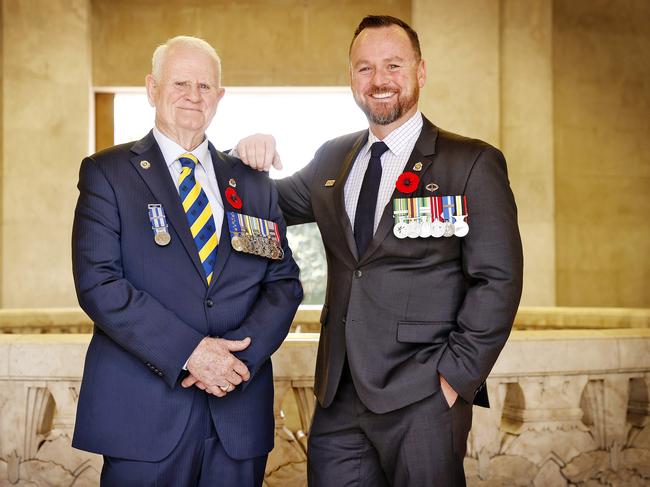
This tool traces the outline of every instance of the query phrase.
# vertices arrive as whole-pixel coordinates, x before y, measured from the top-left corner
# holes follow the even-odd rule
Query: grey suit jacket
[[[489,405],[484,383],[509,335],[521,295],[523,258],[515,202],[509,185],[505,160],[500,151],[482,141],[465,138],[439,129],[425,119],[423,128],[405,169],[413,172],[415,163],[422,163],[417,191],[408,195],[395,191],[392,198],[437,195],[467,195],[469,232],[466,237],[399,239],[393,235],[392,199],[386,207],[374,237],[364,254],[358,257],[353,232],[344,206],[344,184],[357,154],[367,140],[368,130],[333,139],[320,147],[311,163],[293,176],[277,182],[280,205],[288,225],[316,221],[323,239],[328,263],[328,285],[321,320],[322,325],[315,377],[315,392],[322,407],[330,406],[337,389],[346,353],[355,387],[363,403],[373,412],[382,413],[400,408],[429,396],[440,388],[438,374],[442,374],[464,400],[485,406]],[[426,189],[427,183],[435,183],[440,188],[433,194]],[[333,186],[325,185],[327,180],[336,180]]]

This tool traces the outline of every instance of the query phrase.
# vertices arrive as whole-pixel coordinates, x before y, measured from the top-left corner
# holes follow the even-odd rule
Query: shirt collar
[[[398,156],[405,150],[411,146],[410,142],[419,136],[423,123],[423,119],[420,111],[417,111],[412,117],[385,137],[383,141],[392,153]],[[363,150],[364,154],[369,152],[373,143],[381,140],[373,134],[370,129],[367,143]]]
[[[189,153],[184,148],[161,132],[155,125],[153,129],[153,134],[161,150],[163,156],[168,167],[175,163],[182,154]],[[209,152],[207,136],[200,145],[199,145],[193,150],[189,152],[196,157],[201,165],[208,159]]]

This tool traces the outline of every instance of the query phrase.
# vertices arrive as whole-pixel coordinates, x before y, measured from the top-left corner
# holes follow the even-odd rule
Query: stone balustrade
[[[650,328],[650,309],[616,308],[551,307],[520,307],[513,326],[517,330],[589,329]],[[17,334],[34,333],[92,333],[92,322],[80,308],[45,308],[43,309],[0,309],[0,334],[7,333]],[[301,305],[292,324],[292,332],[320,332],[320,320],[321,305]]]
[[[514,330],[488,381],[492,408],[475,408],[473,427],[468,443],[466,466],[469,486],[585,486],[650,486],[650,401],[650,328],[645,310],[621,310],[621,314],[591,311],[595,325],[588,329],[584,313],[530,311],[528,324],[517,318],[523,329],[535,326],[556,327],[558,322],[573,323],[577,329]],[[15,485],[60,486],[73,484],[77,487],[98,485],[101,457],[72,449],[70,443],[80,379],[89,334],[24,334],[0,334],[0,487]],[[306,486],[306,440],[314,404],[312,389],[318,334],[293,332],[274,356],[276,399],[276,445],[267,462],[267,486]],[[69,328],[61,315],[44,314],[30,326],[27,320],[11,330]],[[318,310],[308,310],[295,321],[314,322],[307,319],[318,315]],[[84,326],[84,320],[71,309],[69,319],[77,326]],[[614,322],[631,328],[605,329],[602,325]],[[6,313],[1,324],[7,330]]]

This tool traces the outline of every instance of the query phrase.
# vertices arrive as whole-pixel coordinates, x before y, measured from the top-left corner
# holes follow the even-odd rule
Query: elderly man
[[[350,78],[354,98],[367,117],[370,129],[331,140],[318,150],[312,162],[295,175],[277,182],[281,208],[288,224],[317,221],[324,242],[328,264],[328,286],[321,319],[322,326],[317,364],[315,390],[318,400],[308,443],[310,486],[345,486],[446,487],[465,485],[463,462],[472,415],[472,404],[488,405],[484,383],[510,332],[520,297],[522,282],[522,254],[515,203],[509,186],[504,156],[489,144],[450,133],[434,126],[418,110],[419,89],[424,86],[426,73],[417,35],[404,21],[388,16],[368,16],[359,24],[350,47]],[[242,140],[236,151],[257,169],[268,169],[275,156],[273,140],[260,136]]]
[[[73,233],[73,269],[79,303],[96,324],[86,359],[73,442],[74,447],[104,455],[102,486],[261,486],[267,455],[273,444],[273,382],[270,357],[283,341],[302,296],[297,267],[285,240],[285,225],[277,205],[277,195],[267,176],[243,166],[239,161],[215,150],[204,134],[225,91],[220,85],[220,61],[214,49],[202,39],[177,36],[154,51],[152,74],[145,77],[149,100],[156,110],[154,129],[140,141],[107,149],[82,160]]]

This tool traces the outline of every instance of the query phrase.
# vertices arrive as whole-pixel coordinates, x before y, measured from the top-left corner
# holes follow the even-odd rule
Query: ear
[[[425,60],[423,59],[422,58],[419,62],[417,69],[417,75],[419,87],[421,88],[424,86],[426,79],[426,67]]]
[[[221,87],[220,87],[217,92],[217,103],[222,99],[225,94],[225,88]]]
[[[148,74],[145,78],[145,83],[147,94],[148,101],[150,106],[154,107],[155,105],[154,101],[155,97],[156,87],[156,81],[152,74]]]

